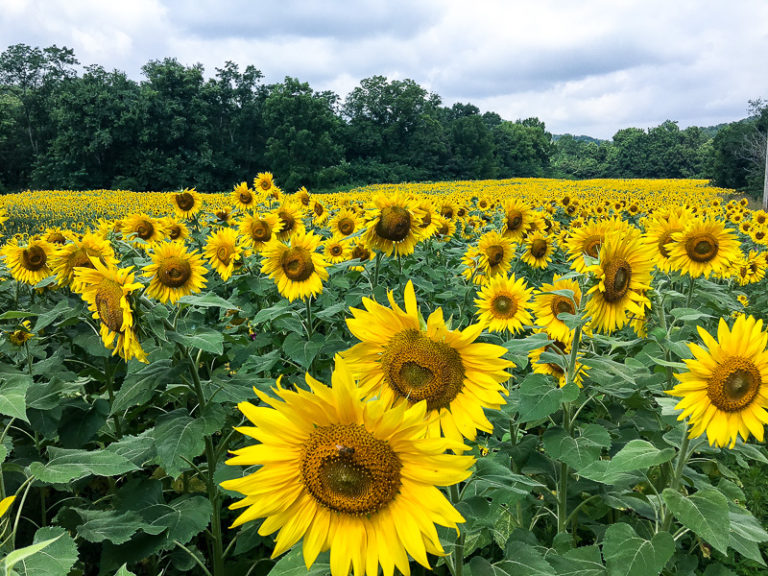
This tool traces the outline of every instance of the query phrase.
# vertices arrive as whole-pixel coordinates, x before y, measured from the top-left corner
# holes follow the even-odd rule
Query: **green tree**
[[[497,176],[501,178],[524,177],[542,177],[550,174],[550,158],[552,151],[552,136],[546,129],[545,124],[536,118],[529,118],[515,122],[505,121],[493,128],[493,136],[495,147],[495,162],[498,170]]]

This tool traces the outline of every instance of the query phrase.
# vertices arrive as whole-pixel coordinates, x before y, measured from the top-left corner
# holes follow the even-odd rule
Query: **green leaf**
[[[0,565],[3,569],[6,576],[9,574],[17,574],[12,569],[16,564],[25,560],[40,552],[51,545],[63,536],[63,532],[59,536],[49,539],[12,551],[0,561]]]
[[[72,304],[67,300],[60,300],[54,308],[38,316],[37,321],[32,331],[35,333],[39,333],[43,329],[55,322],[58,318],[68,312],[73,313],[73,310],[75,315],[80,311],[74,311]]]
[[[8,311],[0,315],[0,321],[14,319],[18,319],[25,318],[34,317],[38,316],[38,314],[26,311]]]
[[[33,539],[33,544],[54,540],[51,544],[46,546],[24,561],[23,569],[19,570],[20,576],[67,576],[79,557],[75,542],[65,529],[57,526],[51,526],[38,529]]]
[[[305,336],[294,333],[290,333],[285,339],[282,347],[287,356],[298,363],[303,369],[309,369],[312,362],[322,347],[324,343],[322,339],[307,341]]]
[[[320,554],[308,571],[303,558],[302,546],[298,545],[293,547],[290,551],[280,558],[272,568],[269,573],[270,576],[326,576],[330,574],[330,569],[328,553]]]
[[[171,477],[176,478],[185,470],[189,469],[189,465],[186,460],[191,461],[203,452],[204,448],[205,424],[203,420],[190,417],[185,409],[179,409],[159,417],[153,434],[158,462]]]
[[[88,378],[77,379],[75,382],[67,382],[55,377],[50,382],[34,382],[30,384],[26,394],[27,407],[42,410],[49,410],[60,405],[63,398],[71,397],[82,393],[83,386],[92,380]]]
[[[577,470],[577,471],[591,464],[600,457],[602,448],[588,438],[582,437],[572,438],[563,428],[555,428],[546,431],[542,438],[542,444],[547,454],[552,458],[565,463]]]
[[[281,299],[278,303],[271,307],[267,308],[262,308],[253,319],[252,323],[254,326],[260,323],[274,319],[285,314],[292,314],[296,312],[291,309],[293,305],[285,299]]]
[[[120,388],[116,393],[110,411],[110,415],[119,414],[130,408],[150,402],[156,388],[167,383],[175,378],[178,369],[172,365],[171,360],[160,360],[147,365],[136,363],[128,363],[129,372],[126,376]]]
[[[188,335],[170,331],[166,334],[171,341],[177,342],[187,347],[194,347],[213,354],[219,355],[223,354],[223,335],[218,331],[208,328],[201,327],[193,334]]]
[[[166,542],[165,549],[173,547],[175,541],[185,544],[202,531],[209,525],[212,513],[212,507],[207,498],[200,496],[183,496],[167,504],[161,504],[152,506],[142,511],[142,515],[146,521],[154,527],[168,529],[165,534]]]
[[[727,499],[723,494],[713,488],[704,488],[691,496],[686,496],[674,490],[668,488],[663,491],[662,496],[667,505],[674,515],[676,519],[719,551],[725,554],[729,543],[730,519]]]
[[[50,459],[48,463],[32,462],[29,466],[30,472],[39,480],[45,483],[56,484],[61,484],[90,475],[105,476],[116,476],[139,468],[129,460],[118,454],[104,450],[93,451],[68,449],[49,447],[48,452]]]
[[[667,462],[673,458],[675,454],[675,449],[670,447],[662,450],[658,449],[649,442],[639,439],[634,439],[629,442],[617,453],[613,457],[608,467],[609,472],[613,474],[638,470],[642,470]]]
[[[695,321],[699,320],[703,318],[711,318],[712,316],[695,309],[689,308],[672,308],[671,311],[672,316],[677,320],[682,322],[691,321]]]
[[[0,385],[0,414],[22,420],[29,423],[26,411],[26,392],[32,380],[26,375],[19,374],[3,377],[3,381]]]
[[[764,566],[766,565],[757,543],[768,541],[768,534],[763,528],[754,516],[744,509],[737,512],[732,509],[729,513],[730,527],[731,528],[730,535],[729,546],[744,556]]]
[[[667,532],[657,533],[650,541],[639,537],[631,526],[625,523],[617,523],[609,526],[605,533],[602,548],[608,571],[609,576],[651,576],[658,575],[672,556],[675,549],[675,543],[671,535]]]
[[[554,572],[553,568],[534,547],[524,542],[513,540],[508,543],[505,555],[506,559],[494,565],[494,567],[506,574],[517,576],[552,576]]]
[[[327,321],[331,319],[334,315],[338,314],[347,310],[347,305],[344,302],[324,307],[316,312],[313,311],[314,316],[320,319]]]
[[[137,436],[123,436],[118,442],[114,442],[107,446],[106,450],[117,454],[129,460],[141,468],[156,456],[155,443],[153,435],[155,429],[150,429]]]
[[[548,560],[556,570],[558,576],[605,576],[607,572],[602,560],[600,549],[596,546],[586,546],[574,549],[565,552],[562,556],[552,555],[547,557]]]
[[[127,569],[127,564],[123,564],[117,571],[114,575],[115,576],[137,576],[132,572]]]
[[[166,528],[160,526],[153,526],[145,522],[138,513],[129,511],[121,512],[101,510],[87,510],[75,509],[75,511],[85,522],[77,527],[78,536],[90,542],[102,542],[106,540],[118,545],[127,542],[139,529],[154,535],[162,533]]]
[[[226,309],[239,310],[241,309],[228,301],[210,292],[200,295],[187,295],[179,299],[179,303],[201,307],[216,307]]]
[[[561,388],[550,378],[542,374],[530,374],[520,383],[520,401],[517,409],[520,422],[527,422],[544,418],[558,410],[562,402],[574,400],[578,396],[579,390],[575,385],[569,387]]]

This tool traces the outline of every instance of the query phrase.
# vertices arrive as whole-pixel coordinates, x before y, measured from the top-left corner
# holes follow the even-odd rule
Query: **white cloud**
[[[129,3],[89,0],[4,0],[0,21],[0,36],[9,44],[20,43],[43,47],[53,44],[71,46],[82,63],[121,69],[138,80],[141,66],[149,60],[175,56],[183,64],[203,63],[208,74],[228,60],[262,69],[269,83],[294,75],[317,90],[333,90],[343,97],[364,78],[378,74],[393,78],[410,78],[443,97],[444,103],[469,102],[510,119],[538,116],[554,133],[573,132],[608,138],[620,128],[631,126],[647,128],[668,119],[679,120],[681,127],[731,121],[744,116],[748,98],[768,97],[768,77],[762,73],[768,46],[768,3],[763,0],[736,0],[726,3],[715,0],[592,0],[572,1],[446,0],[345,1],[285,0],[279,1],[133,0]]]

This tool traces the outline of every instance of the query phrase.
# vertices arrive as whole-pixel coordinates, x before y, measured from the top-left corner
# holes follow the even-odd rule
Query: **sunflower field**
[[[38,191],[0,197],[0,567],[5,575],[52,576],[204,575],[208,576],[433,574],[456,576],[714,576],[764,574],[766,542],[764,425],[768,424],[767,213],[704,181],[644,180],[561,181],[538,179],[368,186],[334,194],[288,193],[266,172],[224,194],[201,194],[193,189],[164,193]]]

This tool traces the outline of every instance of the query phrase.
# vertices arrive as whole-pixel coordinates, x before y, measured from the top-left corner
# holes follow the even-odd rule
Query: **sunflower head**
[[[688,370],[675,376],[681,382],[666,393],[682,398],[675,408],[682,410],[678,420],[689,418],[691,426],[690,437],[698,437],[706,433],[710,444],[733,447],[739,434],[746,442],[751,432],[761,443],[764,435],[764,425],[768,423],[766,389],[768,382],[768,335],[763,330],[763,320],[738,315],[731,330],[722,318],[718,327],[717,340],[700,326],[698,332],[707,348],[694,344],[688,344],[695,359],[685,360]]]
[[[222,280],[226,281],[231,277],[236,263],[240,258],[242,252],[242,248],[238,243],[238,238],[237,231],[232,228],[223,228],[209,235],[203,252],[208,260],[210,266],[221,276]]]
[[[740,254],[739,243],[734,230],[726,227],[722,220],[691,218],[683,230],[672,234],[672,242],[666,245],[670,255],[669,261],[672,268],[696,278],[700,276],[721,275],[726,271],[730,263],[738,258]]]
[[[233,205],[243,210],[250,210],[256,207],[258,203],[258,199],[256,195],[248,186],[247,182],[242,182],[235,187],[231,194]]]
[[[508,331],[514,334],[523,330],[525,325],[533,324],[530,312],[530,300],[532,292],[527,286],[524,278],[517,279],[513,273],[509,278],[503,275],[493,277],[481,290],[475,302],[480,322],[492,332]]]
[[[411,202],[404,194],[396,193],[388,197],[380,193],[373,201],[378,208],[371,213],[371,220],[365,235],[365,241],[373,249],[389,255],[396,254],[401,256],[412,254],[416,245],[424,236],[423,232],[419,227],[420,221],[415,212]]]
[[[262,272],[267,273],[276,283],[281,294],[292,301],[298,298],[304,299],[321,293],[323,288],[323,281],[328,278],[327,261],[316,251],[320,243],[320,237],[311,232],[307,234],[300,232],[291,237],[290,246],[276,240],[267,244],[262,251],[264,258],[262,266]]]
[[[50,266],[54,251],[53,245],[39,238],[33,238],[24,243],[14,238],[0,250],[0,256],[5,257],[6,265],[14,279],[33,286],[53,273]]]
[[[199,212],[202,206],[202,198],[198,192],[193,188],[191,189],[184,189],[180,192],[171,194],[171,202],[176,214],[185,218],[189,218]]]
[[[144,273],[151,278],[146,294],[164,303],[169,302],[173,304],[184,296],[201,290],[206,284],[205,275],[207,271],[204,266],[200,254],[195,251],[189,252],[184,245],[178,242],[164,242],[156,245],[151,256],[153,262],[143,268]]]

